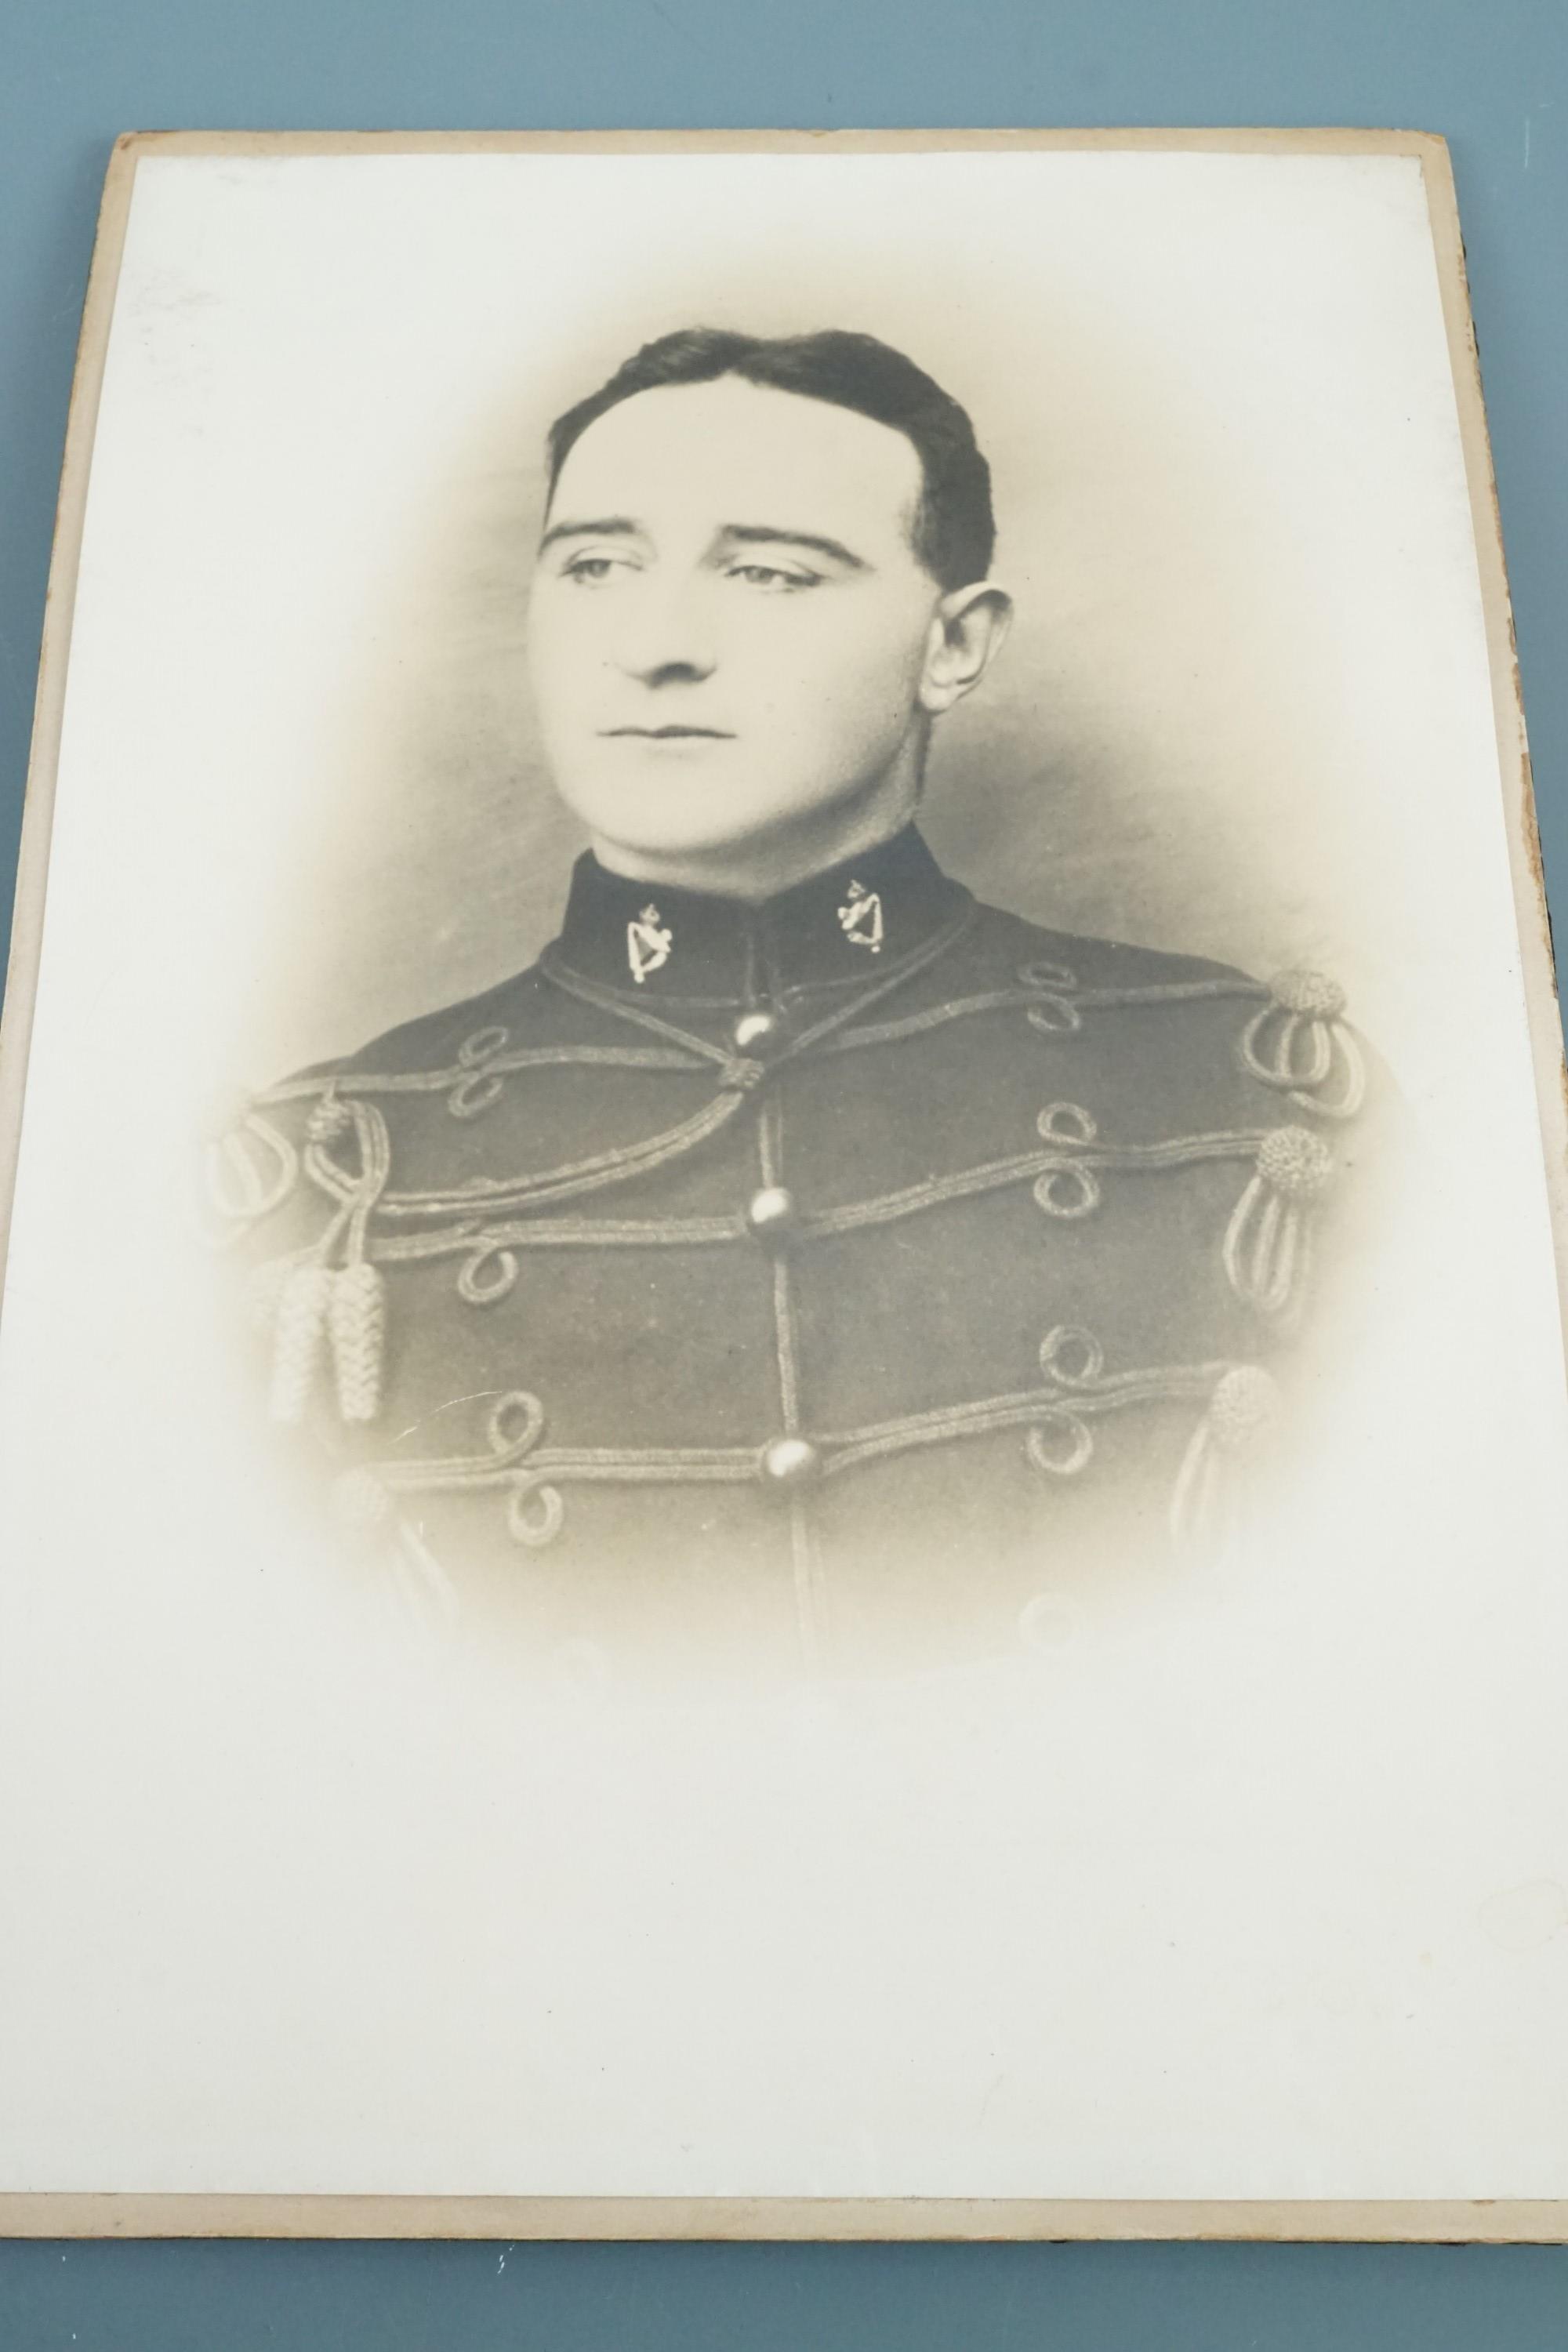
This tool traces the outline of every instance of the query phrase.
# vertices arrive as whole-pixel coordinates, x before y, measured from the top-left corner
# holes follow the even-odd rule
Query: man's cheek
[[[567,632],[558,632],[552,643],[542,647],[536,692],[554,730],[565,733],[592,731],[598,722],[596,714],[605,699],[605,664]]]

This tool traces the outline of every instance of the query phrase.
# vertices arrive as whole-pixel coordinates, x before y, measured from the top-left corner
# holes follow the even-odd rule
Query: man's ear
[[[933,716],[948,709],[977,684],[1002,646],[1010,625],[1014,604],[1006,591],[993,582],[981,582],[944,594],[932,615],[918,698],[921,707]]]

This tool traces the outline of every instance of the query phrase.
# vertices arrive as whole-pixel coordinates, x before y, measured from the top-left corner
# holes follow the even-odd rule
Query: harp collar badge
[[[867,891],[861,884],[853,880],[849,885],[846,902],[837,908],[837,919],[848,941],[875,954],[880,952],[884,935],[883,910],[879,894]]]
[[[649,972],[658,970],[668,961],[673,943],[672,931],[662,924],[657,905],[650,903],[643,908],[639,917],[627,924],[626,947],[628,965],[635,982],[642,985]]]

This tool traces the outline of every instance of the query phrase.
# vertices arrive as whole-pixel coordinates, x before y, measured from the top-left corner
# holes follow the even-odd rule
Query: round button
[[[783,1239],[793,1230],[798,1219],[794,1195],[784,1186],[769,1186],[761,1189],[752,1196],[745,1212],[746,1223],[752,1234],[760,1239],[774,1241]]]
[[[768,1485],[783,1489],[793,1489],[810,1484],[821,1472],[821,1457],[818,1448],[804,1438],[781,1436],[763,1448],[760,1460],[761,1474]]]
[[[783,1026],[778,1015],[758,1008],[742,1014],[736,1023],[732,1034],[736,1048],[746,1053],[764,1051],[780,1041]]]

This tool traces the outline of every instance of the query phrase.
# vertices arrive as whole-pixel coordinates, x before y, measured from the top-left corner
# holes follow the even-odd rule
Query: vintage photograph
[[[1568,1506],[1561,1048],[1485,433],[1446,151],[1417,133],[146,136],[110,172],[72,419],[1,1076],[19,1141],[0,1342],[5,1768],[38,1796],[0,1864],[30,1899],[4,1967],[0,2218],[61,2224],[595,2234],[1568,2231],[1562,1528]]]
[[[522,788],[554,792],[587,832],[549,947],[526,971],[261,1092],[215,1153],[216,1202],[238,1230],[271,1344],[266,1410],[318,1435],[340,1517],[393,1537],[428,1576],[520,1580],[552,1640],[624,1643],[641,1617],[701,1643],[704,1615],[809,1666],[903,1660],[910,1625],[940,1643],[1026,1639],[1044,1586],[1105,1567],[1131,1532],[1182,1557],[1223,1538],[1246,1461],[1278,1419],[1275,1361],[1307,1310],[1315,1228],[1366,1095],[1366,1062],[1331,975],[1298,967],[1260,981],[1200,955],[1059,932],[981,901],[931,856],[917,824],[933,731],[1002,654],[1014,600],[995,577],[993,475],[967,412],[905,352],[853,328],[773,338],[694,325],[648,341],[553,422],[523,636],[543,766]],[[962,786],[984,809],[984,768]]]

